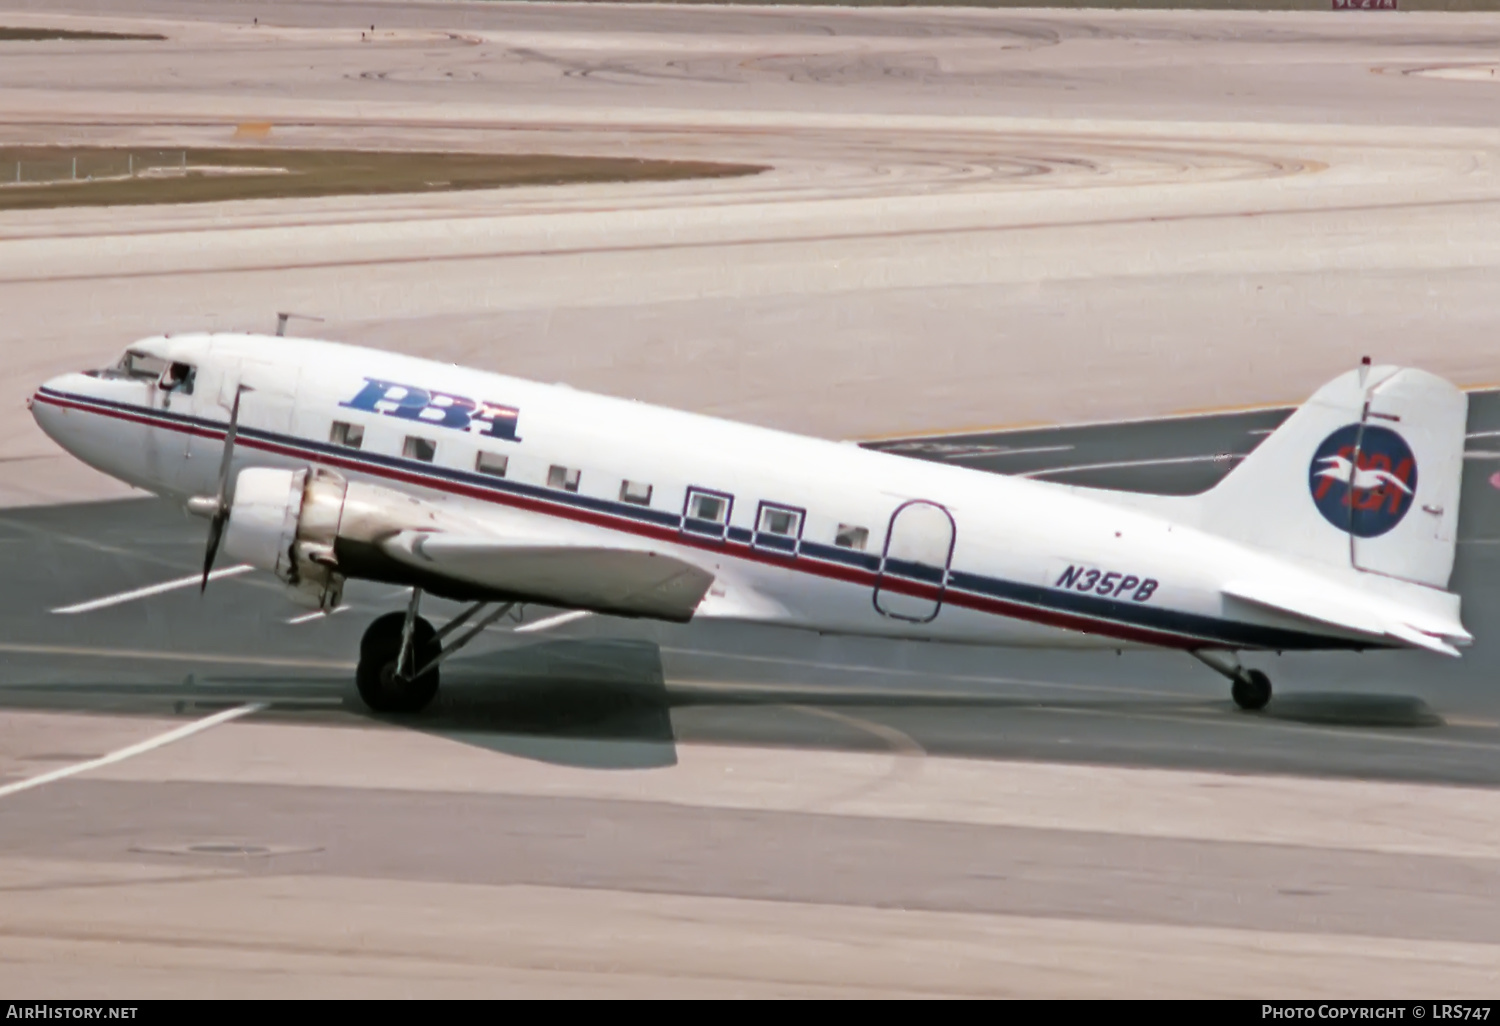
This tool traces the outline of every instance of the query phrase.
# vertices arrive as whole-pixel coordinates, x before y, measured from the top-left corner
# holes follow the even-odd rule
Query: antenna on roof
[[[286,325],[289,319],[295,318],[319,322],[324,322],[323,318],[307,315],[303,315],[294,313],[278,312],[277,317],[277,324],[276,335],[280,337],[284,336]]]
[[[1371,366],[1371,358],[1368,356],[1363,356],[1359,370],[1359,379],[1360,387],[1363,388],[1368,376]]]

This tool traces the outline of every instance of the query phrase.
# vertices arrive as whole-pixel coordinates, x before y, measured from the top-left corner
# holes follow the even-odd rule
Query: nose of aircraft
[[[70,405],[69,397],[89,397],[94,390],[91,386],[98,384],[95,379],[84,373],[68,373],[53,378],[42,384],[27,401],[31,414],[38,425],[51,439],[69,449],[65,423]]]
[[[55,427],[58,411],[52,398],[63,386],[68,376],[65,375],[51,379],[43,383],[27,400],[27,406],[39,427],[56,441]]]

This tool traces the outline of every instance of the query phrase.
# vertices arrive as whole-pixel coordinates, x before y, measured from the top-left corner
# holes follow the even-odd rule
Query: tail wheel
[[[1244,672],[1243,676],[1234,681],[1231,694],[1234,701],[1242,709],[1253,711],[1263,709],[1268,703],[1272,695],[1272,686],[1269,677],[1261,671],[1252,669]]]
[[[376,619],[367,630],[361,642],[360,657],[356,671],[356,684],[361,698],[372,711],[383,713],[415,713],[427,707],[439,689],[439,672],[435,667],[415,680],[406,680],[396,675],[396,661],[400,653],[405,616],[401,613],[391,613]],[[420,669],[441,654],[441,645],[431,624],[419,616],[414,623],[411,665],[407,667],[408,672]]]

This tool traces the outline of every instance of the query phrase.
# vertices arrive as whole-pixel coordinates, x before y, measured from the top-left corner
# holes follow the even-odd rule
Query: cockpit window
[[[116,365],[106,370],[89,372],[92,376],[106,378],[121,378],[155,383],[162,391],[188,395],[193,394],[197,368],[190,364],[181,362],[173,362],[135,350],[128,350]]]
[[[188,364],[174,361],[162,374],[159,383],[161,388],[165,391],[188,395],[193,393],[195,374],[195,368]]]
[[[125,377],[154,381],[159,379],[168,366],[167,361],[147,354],[128,350],[116,368]]]

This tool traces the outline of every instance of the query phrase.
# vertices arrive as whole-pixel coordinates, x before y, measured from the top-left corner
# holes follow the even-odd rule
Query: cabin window
[[[693,519],[706,521],[717,524],[727,523],[729,504],[726,496],[696,491],[692,491],[689,498],[688,509],[688,516]]]
[[[799,533],[801,518],[801,511],[770,505],[762,505],[758,526],[759,532],[777,535],[796,537]]]
[[[431,462],[435,459],[436,447],[436,441],[416,436],[406,436],[403,448],[403,457],[424,462]]]
[[[753,541],[758,548],[774,550],[792,555],[796,554],[801,533],[804,511],[796,508],[770,503],[762,503],[759,509]]]
[[[844,524],[840,524],[835,537],[835,545],[842,547],[863,551],[867,545],[869,534],[867,528]]]
[[[549,468],[548,479],[548,486],[570,492],[578,492],[581,475],[580,470],[554,465]]]
[[[652,494],[652,485],[627,480],[622,482],[620,493],[620,501],[643,506],[650,506]]]
[[[363,432],[362,426],[344,422],[334,421],[331,428],[330,440],[333,444],[354,449],[358,449],[362,446]]]
[[[727,534],[733,499],[730,495],[697,488],[688,488],[682,526],[685,531],[722,540]]]
[[[508,466],[508,457],[504,455],[480,451],[476,458],[476,470],[481,473],[499,477],[505,477]]]

